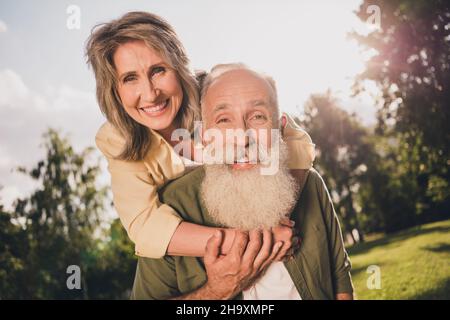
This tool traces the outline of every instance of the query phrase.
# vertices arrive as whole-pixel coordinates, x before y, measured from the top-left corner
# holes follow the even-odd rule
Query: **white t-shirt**
[[[196,168],[202,165],[202,163],[197,162],[185,157],[181,157],[183,156],[180,157],[184,164],[185,168],[185,173],[187,173]]]
[[[263,275],[249,288],[243,291],[243,300],[301,300],[301,298],[290,275],[283,262],[279,261],[271,263],[271,264]]]

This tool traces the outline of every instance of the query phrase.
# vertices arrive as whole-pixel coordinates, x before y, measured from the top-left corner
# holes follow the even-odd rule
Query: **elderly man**
[[[168,185],[161,193],[162,201],[174,208],[187,221],[210,226],[224,226],[238,229],[232,247],[226,257],[220,254],[221,236],[220,231],[209,240],[204,258],[167,256],[161,259],[139,258],[131,299],[353,299],[353,289],[350,274],[350,263],[344,247],[340,227],[328,192],[320,175],[314,170],[309,171],[303,188],[299,194],[297,182],[290,174],[286,165],[289,156],[284,142],[266,133],[279,127],[279,115],[275,85],[272,79],[251,70],[240,64],[215,66],[205,80],[201,99],[204,129],[214,129],[225,134],[229,129],[256,130],[256,134],[240,141],[244,153],[236,151],[233,161],[226,163],[205,164]],[[302,241],[301,248],[287,261],[273,261],[280,244],[272,242],[270,227],[275,226],[285,215],[296,221]],[[257,143],[273,155],[268,161],[267,152],[258,152],[255,159],[250,154],[251,145]],[[278,170],[271,174],[262,174],[261,168],[273,165],[275,149]],[[223,139],[225,153],[229,151],[230,139]]]

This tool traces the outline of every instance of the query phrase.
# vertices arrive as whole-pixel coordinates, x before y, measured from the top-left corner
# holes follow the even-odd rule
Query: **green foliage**
[[[3,207],[0,204],[0,298],[9,297],[16,297],[19,293],[19,287],[23,286],[23,278],[25,266],[25,262],[23,258],[28,250],[28,244],[26,240],[26,233],[18,226],[11,221],[11,214],[5,211]],[[8,293],[5,297],[4,293]]]
[[[444,214],[450,211],[449,183],[450,148],[450,64],[450,6],[448,1],[440,0],[429,1],[383,0],[371,1],[365,0],[356,14],[363,20],[367,19],[366,8],[370,5],[378,5],[381,10],[381,30],[366,35],[352,34],[365,48],[375,50],[376,54],[368,61],[366,70],[357,77],[355,84],[355,94],[363,90],[366,81],[374,81],[381,91],[379,99],[382,105],[378,112],[378,122],[377,133],[382,139],[395,141],[395,147],[390,146],[385,157],[392,164],[386,168],[395,178],[389,183],[405,194],[398,197],[405,197],[414,203],[401,210],[412,209],[418,216],[418,222],[442,218]]]
[[[330,93],[313,95],[307,104],[302,124],[311,135],[319,151],[316,167],[321,171],[332,193],[337,210],[347,231],[355,228],[368,232],[393,232],[414,225],[447,218],[450,214],[449,164],[450,128],[449,124],[450,77],[450,7],[445,1],[364,1],[357,13],[362,20],[369,18],[366,10],[369,5],[379,5],[382,14],[381,19],[382,29],[366,35],[352,34],[366,49],[373,49],[377,53],[368,61],[366,70],[355,80],[355,95],[363,90],[366,80],[374,81],[380,89],[381,95],[378,99],[382,106],[378,111],[378,123],[374,132],[362,127],[356,118],[342,110]]]
[[[134,254],[134,245],[129,239],[119,219],[115,219],[111,224],[106,241],[102,242],[101,246],[97,250],[95,257],[95,267],[90,270],[87,274],[87,281],[89,288],[89,298],[102,299],[129,299],[131,287],[134,279],[136,264],[136,258]]]
[[[404,132],[414,131],[423,133],[423,139],[426,144],[440,149],[444,154],[448,156],[450,134],[448,126],[450,119],[450,112],[448,105],[450,98],[450,63],[449,59],[450,49],[450,27],[450,6],[446,0],[425,1],[389,0],[365,0],[361,6],[357,14],[363,21],[367,18],[366,8],[370,5],[378,5],[381,10],[381,30],[373,32],[365,36],[358,34],[352,34],[364,47],[374,50],[378,53],[368,61],[366,70],[356,80],[356,89],[362,89],[364,80],[373,80],[381,88],[383,107],[379,111],[380,129],[384,129],[392,123],[397,130]]]
[[[32,169],[19,168],[20,171],[35,180],[39,186],[30,196],[16,201],[14,212],[10,213],[0,210],[0,261],[1,265],[0,280],[0,298],[54,299],[107,298],[123,298],[132,283],[132,270],[134,266],[133,249],[119,223],[115,221],[109,230],[105,230],[100,226],[104,220],[106,193],[106,187],[98,187],[96,181],[100,168],[97,163],[91,164],[92,148],[88,148],[77,154],[65,139],[61,139],[56,131],[50,129],[44,136],[46,158],[42,160]],[[81,290],[69,290],[66,285],[67,274],[66,270],[69,265],[78,265],[81,269]]]
[[[337,210],[343,223],[344,230],[349,231],[356,229],[362,234],[364,227],[360,224],[361,207],[356,196],[362,187],[367,170],[371,168],[376,155],[372,145],[369,140],[369,131],[362,126],[354,115],[350,115],[341,108],[329,91],[325,94],[312,95],[305,106],[305,115],[301,124],[311,136],[316,146],[318,155],[314,166],[321,172],[326,183],[329,188]]]
[[[362,126],[356,117],[343,110],[331,93],[322,94],[312,95],[305,107],[305,114],[301,124],[310,134],[318,150],[315,166],[323,176],[326,183],[330,190],[337,212],[341,219],[344,231],[349,232],[356,228],[360,233],[385,232],[394,232],[415,225],[437,220],[441,220],[449,217],[448,203],[449,195],[448,181],[436,174],[431,173],[430,168],[437,163],[430,163],[430,156],[425,153],[430,149],[424,144],[422,135],[410,133],[401,133],[393,131],[376,133]]]

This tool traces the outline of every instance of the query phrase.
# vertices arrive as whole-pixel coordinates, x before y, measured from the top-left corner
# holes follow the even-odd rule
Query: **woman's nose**
[[[140,96],[141,100],[148,102],[154,102],[159,94],[159,91],[150,80],[143,81],[141,85],[141,91],[140,89],[141,94]]]

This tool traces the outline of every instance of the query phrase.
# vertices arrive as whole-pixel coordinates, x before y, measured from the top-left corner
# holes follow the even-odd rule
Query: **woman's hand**
[[[290,258],[299,247],[300,245],[300,240],[298,236],[295,227],[294,229],[295,222],[286,218],[280,221],[280,225],[272,228],[273,235],[275,243],[280,241],[284,243],[282,247],[277,255],[274,260],[277,261],[281,261],[285,259]]]

